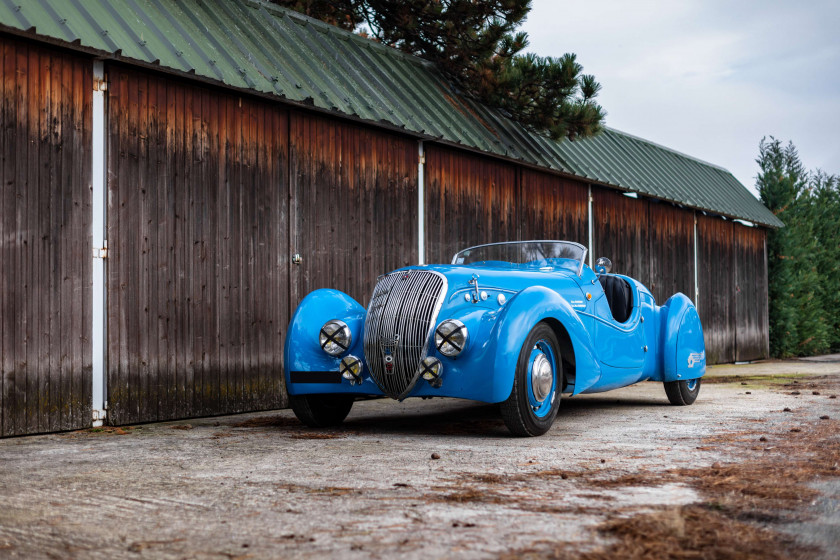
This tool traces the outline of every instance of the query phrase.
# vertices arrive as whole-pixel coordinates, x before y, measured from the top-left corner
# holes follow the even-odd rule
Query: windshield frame
[[[525,244],[534,243],[560,243],[574,246],[580,248],[582,252],[578,269],[577,276],[581,276],[588,252],[588,248],[577,242],[562,240],[522,240],[518,241],[511,241],[491,243],[482,244],[465,248],[455,253],[450,264],[457,265],[457,260],[460,255],[465,252],[484,247],[503,245]]]

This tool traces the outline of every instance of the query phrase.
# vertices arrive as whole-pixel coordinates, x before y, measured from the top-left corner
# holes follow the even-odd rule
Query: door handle
[[[295,253],[292,257],[292,263],[296,265],[300,265],[302,261],[302,257],[299,253]]]

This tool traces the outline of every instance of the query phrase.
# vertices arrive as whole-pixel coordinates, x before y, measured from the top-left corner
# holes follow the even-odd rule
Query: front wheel
[[[548,324],[541,322],[532,329],[525,341],[519,354],[512,391],[508,399],[501,404],[501,413],[504,421],[510,431],[516,436],[540,436],[549,430],[558,412],[562,387],[562,364],[558,341],[554,332]]]
[[[310,395],[290,396],[290,405],[297,418],[303,423],[310,427],[317,428],[322,428],[340,425],[348,415],[355,399],[352,395],[330,394],[328,395]]]
[[[671,404],[677,406],[691,405],[696,399],[699,393],[701,382],[701,378],[696,378],[689,380],[682,380],[664,383],[666,394]]]

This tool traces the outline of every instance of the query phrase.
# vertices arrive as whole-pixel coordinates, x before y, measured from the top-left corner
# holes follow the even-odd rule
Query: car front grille
[[[420,362],[426,355],[426,348],[446,291],[446,278],[438,272],[424,270],[409,270],[390,273],[380,278],[374,290],[367,312],[364,331],[364,353],[372,377],[385,394],[396,399],[405,398],[419,378],[418,369]]]

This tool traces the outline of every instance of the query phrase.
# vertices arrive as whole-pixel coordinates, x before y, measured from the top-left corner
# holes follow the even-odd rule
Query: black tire
[[[352,395],[302,395],[300,396],[290,396],[290,405],[297,418],[303,423],[310,427],[317,428],[322,428],[340,425],[348,415],[355,399]]]
[[[683,406],[690,405],[695,402],[700,390],[701,378],[690,380],[683,380],[664,383],[665,392],[671,404],[677,406]]]
[[[542,435],[550,429],[559,409],[563,381],[562,360],[556,335],[548,324],[541,322],[533,328],[523,344],[517,363],[513,386],[510,396],[500,406],[502,417],[507,427],[514,435],[525,437]],[[553,388],[542,402],[545,403],[541,415],[536,414],[529,398],[529,378],[532,353],[537,350],[537,344],[547,344],[553,354]]]

